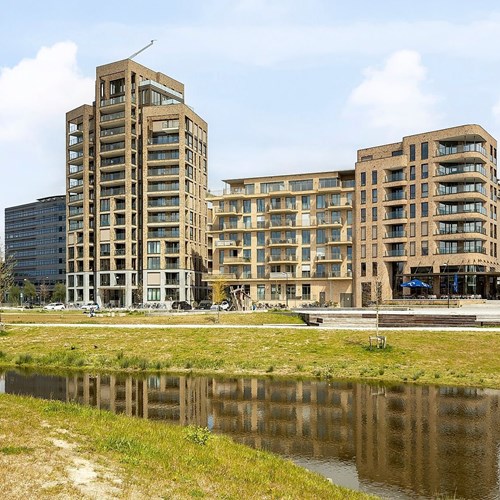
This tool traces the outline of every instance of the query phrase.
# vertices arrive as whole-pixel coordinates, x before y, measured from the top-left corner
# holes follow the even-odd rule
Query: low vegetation
[[[85,325],[73,326],[49,326],[10,325],[0,339],[0,366],[90,369],[103,371],[120,370],[208,373],[260,376],[264,375],[332,379],[346,379],[427,384],[455,385],[500,388],[500,358],[492,353],[500,352],[500,331],[421,331],[397,330],[386,332],[388,343],[387,349],[370,349],[368,343],[369,331],[351,330],[333,330],[281,326],[261,328],[214,325],[210,327],[169,326],[164,318],[164,327],[157,324],[151,328],[113,325],[94,327]],[[284,318],[298,322],[293,316],[273,316],[274,312],[244,315],[248,321],[265,318],[265,323],[285,323]],[[111,318],[107,320],[123,323],[123,318]],[[57,313],[46,319],[51,323]],[[232,315],[221,315],[221,321]]]
[[[64,498],[222,498],[230,499],[255,498],[344,499],[349,500],[375,498],[333,485],[323,478],[271,454],[254,450],[233,442],[228,438],[212,434],[206,429],[192,427],[184,428],[174,425],[128,417],[71,404],[0,395],[0,428],[2,435],[0,451],[0,464],[2,471],[2,498],[34,498],[41,499]]]

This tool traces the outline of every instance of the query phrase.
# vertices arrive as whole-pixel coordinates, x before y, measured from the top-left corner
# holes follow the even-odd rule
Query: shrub
[[[185,439],[196,444],[201,445],[206,445],[211,437],[211,432],[207,427],[203,427],[191,425],[185,428],[184,433]]]

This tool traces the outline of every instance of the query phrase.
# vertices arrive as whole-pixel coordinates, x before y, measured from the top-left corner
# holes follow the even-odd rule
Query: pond
[[[158,375],[143,376],[119,375],[72,374],[65,376],[7,371],[0,374],[0,392],[77,402],[128,415],[185,425],[194,424],[208,427],[214,432],[228,435],[238,442],[284,456],[302,466],[325,476],[337,484],[389,498],[432,498],[439,495],[460,498],[500,499],[500,391],[470,388],[406,385],[387,386],[337,381],[301,381],[246,378],[222,378]]]

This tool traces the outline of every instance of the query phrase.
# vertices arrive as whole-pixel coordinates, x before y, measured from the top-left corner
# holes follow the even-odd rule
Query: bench
[[[378,335],[374,336],[369,336],[370,349],[374,346],[375,346],[382,349],[386,347],[386,336]]]

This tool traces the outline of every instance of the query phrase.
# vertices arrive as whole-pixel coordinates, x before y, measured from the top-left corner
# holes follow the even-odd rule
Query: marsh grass
[[[206,498],[290,498],[313,499],[366,499],[374,497],[335,486],[323,478],[274,455],[242,446],[225,437],[216,435],[202,427],[184,428],[176,425],[113,414],[87,407],[53,401],[45,401],[9,395],[0,395],[0,413],[7,422],[12,422],[12,434],[5,453],[12,454],[2,471],[3,480],[13,485],[18,496],[20,488],[25,488],[26,496],[32,498],[47,498],[44,482],[39,483],[38,490],[34,479],[30,485],[25,474],[44,476],[49,470],[53,479],[57,471],[74,465],[75,456],[56,454],[46,438],[46,434],[67,441],[78,456],[103,464],[115,475],[119,475],[123,490],[115,498],[128,498],[128,492],[135,498],[192,498],[193,494]],[[68,480],[61,481],[59,498],[73,498]],[[23,467],[16,466],[23,453],[30,453],[30,466],[28,471]],[[28,441],[33,442],[32,449],[25,449]]]

